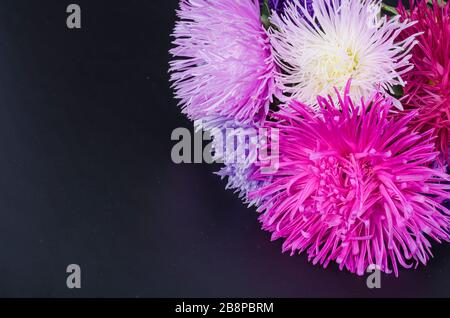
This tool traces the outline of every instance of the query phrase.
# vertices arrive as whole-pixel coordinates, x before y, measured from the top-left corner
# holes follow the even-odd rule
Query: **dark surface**
[[[171,162],[171,131],[177,127],[192,127],[180,114],[169,87],[167,74],[169,34],[174,23],[177,1],[108,1],[104,0],[52,1],[0,0],[0,173],[0,296],[79,297],[174,297],[243,296],[266,297],[334,296],[349,297],[372,296],[450,296],[450,246],[434,246],[435,257],[426,268],[420,267],[415,271],[402,271],[399,278],[382,276],[382,290],[368,290],[364,279],[339,271],[333,266],[326,270],[309,264],[304,255],[292,257],[280,252],[281,242],[270,242],[270,235],[260,230],[255,211],[244,207],[232,193],[224,190],[224,183],[211,173],[217,168],[206,165],[176,165]],[[83,30],[67,30],[65,7],[72,2],[80,4],[83,11]],[[82,289],[69,291],[66,286],[66,266],[72,263],[80,264],[82,271]]]

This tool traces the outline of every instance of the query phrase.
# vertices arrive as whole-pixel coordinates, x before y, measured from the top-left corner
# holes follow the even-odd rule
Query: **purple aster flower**
[[[256,198],[250,199],[248,194],[261,188],[265,184],[256,180],[251,180],[251,176],[254,174],[257,169],[253,164],[248,166],[237,163],[232,164],[226,164],[221,170],[216,173],[218,175],[223,179],[227,179],[226,189],[234,190],[234,192],[238,194],[239,198],[241,199],[250,206],[258,206],[261,202],[260,198]]]
[[[286,3],[290,2],[292,0],[268,0],[269,9],[274,10],[278,13],[282,13],[284,11]],[[306,7],[310,15],[313,15],[313,8],[312,6],[313,0],[301,0],[300,2],[304,7],[306,3]],[[265,0],[260,0],[261,4],[265,2]]]
[[[184,112],[193,120],[200,120],[206,117],[211,118],[224,118],[246,124],[264,121],[268,112],[269,106],[276,91],[274,76],[276,69],[268,36],[261,22],[261,12],[258,0],[239,1],[233,0],[181,0],[180,8],[177,12],[179,18],[173,33],[175,46],[170,52],[174,58],[170,63],[171,81]]]
[[[202,125],[205,130],[213,126],[217,127],[210,130],[210,133],[213,138],[212,149],[214,152],[214,159],[224,163],[224,167],[216,173],[223,179],[227,179],[226,189],[234,190],[242,200],[250,205],[258,205],[262,202],[259,198],[249,199],[248,194],[261,188],[266,182],[251,179],[252,175],[256,172],[257,168],[256,163],[258,159],[259,133],[258,127],[254,125],[243,125],[234,121],[221,121],[219,126],[215,120],[206,119],[206,123]]]

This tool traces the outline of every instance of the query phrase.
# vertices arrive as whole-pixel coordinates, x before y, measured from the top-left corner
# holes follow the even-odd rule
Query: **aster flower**
[[[256,198],[250,199],[248,194],[261,188],[265,184],[259,181],[251,180],[251,176],[254,174],[257,169],[255,165],[244,165],[240,163],[231,163],[227,164],[216,173],[222,180],[226,179],[227,181],[226,190],[233,190],[249,207],[253,206],[257,206],[261,203],[260,198]]]
[[[216,127],[211,129],[210,133],[213,139],[212,145],[212,149],[214,153],[214,161],[223,163],[224,167],[216,173],[222,179],[227,179],[226,189],[234,190],[242,200],[250,206],[260,204],[259,198],[251,199],[247,196],[251,192],[261,188],[266,183],[256,180],[251,180],[251,177],[257,169],[256,164],[259,154],[258,150],[259,146],[259,131],[257,126],[253,125],[243,125],[233,121],[223,122],[220,126],[209,120],[207,120],[208,125],[212,125]],[[210,127],[206,126],[207,130]]]
[[[274,10],[278,13],[282,13],[286,4],[287,3],[292,0],[259,0],[261,4],[267,2],[269,9]],[[300,4],[306,7],[310,15],[314,14],[313,13],[313,11],[312,4],[313,0],[299,0]]]
[[[170,65],[171,78],[176,96],[179,100],[184,112],[192,119],[197,120],[206,117],[214,117],[231,119],[245,124],[264,120],[275,92],[274,78],[275,66],[268,37],[260,19],[260,6],[257,0],[242,1],[230,0],[182,0],[177,14],[179,18],[173,34],[175,47],[170,52],[174,58]]]
[[[449,241],[450,211],[440,203],[449,198],[449,175],[427,167],[437,156],[431,136],[433,132],[412,133],[408,126],[415,113],[411,113],[397,120],[387,116],[393,104],[379,93],[366,101],[362,100],[356,104],[349,96],[350,89],[348,85],[342,98],[336,91],[337,99],[319,97],[320,114],[314,114],[309,106],[295,101],[274,115],[276,121],[266,123],[266,127],[279,129],[279,149],[280,169],[270,176],[273,181],[261,189],[251,193],[250,197],[264,200],[259,210],[262,214],[260,218],[264,229],[273,232],[272,239],[284,238],[283,251],[306,252],[310,261],[321,264],[325,267],[332,261],[336,261],[341,268],[362,276],[370,264],[378,265],[383,272],[398,274],[399,267],[409,268],[420,263],[425,265],[431,254],[431,241]],[[253,177],[258,181],[263,182],[269,176],[256,172]],[[337,109],[338,103],[342,110]]]
[[[317,110],[317,96],[334,94],[334,88],[343,89],[349,79],[352,79],[351,97],[358,101],[362,96],[368,96],[377,91],[394,94],[393,86],[398,85],[405,86],[402,75],[411,69],[409,53],[414,44],[414,35],[402,40],[397,40],[399,33],[412,25],[412,23],[401,22],[399,17],[394,17],[389,20],[385,17],[379,18],[380,2],[369,0],[314,0],[312,4],[314,15],[304,8],[299,0],[291,0],[286,6],[283,16],[274,12],[270,20],[275,27],[270,29],[270,38],[274,48],[276,60],[283,72],[277,75],[278,86],[291,98],[310,105]],[[396,107],[401,108],[401,104],[395,100]]]
[[[422,33],[417,38],[419,44],[413,48],[411,61],[415,68],[403,75],[407,83],[404,90],[405,96],[402,101],[406,111],[417,110],[419,115],[413,120],[413,125],[421,131],[426,131],[432,128],[436,137],[436,147],[441,153],[438,163],[439,168],[449,163],[450,120],[450,5],[433,1],[432,7],[427,5],[427,1],[419,0],[416,4],[411,0],[410,5],[410,11],[406,10],[400,2],[398,11],[403,20],[411,20],[417,22],[413,27],[404,31],[401,36],[406,38],[414,33]]]

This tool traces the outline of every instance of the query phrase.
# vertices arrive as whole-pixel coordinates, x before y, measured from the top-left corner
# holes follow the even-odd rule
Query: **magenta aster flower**
[[[449,241],[450,211],[440,203],[449,198],[449,176],[428,166],[437,156],[431,136],[431,131],[419,133],[411,131],[407,126],[415,115],[411,113],[398,120],[387,117],[393,103],[378,93],[368,100],[362,100],[356,104],[350,99],[350,85],[346,86],[344,97],[336,91],[341,111],[331,97],[318,99],[320,110],[318,114],[314,114],[309,106],[296,102],[273,116],[276,121],[266,123],[266,127],[279,129],[279,151],[280,169],[271,176],[272,182],[250,196],[262,198],[264,203],[260,206],[261,220],[264,229],[273,232],[273,239],[284,238],[283,251],[300,252],[306,251],[309,259],[315,264],[319,263],[326,267],[330,261],[336,261],[341,269],[362,275],[370,264],[378,265],[385,273],[393,272],[398,275],[399,267],[409,268],[420,263],[425,265],[431,254],[431,241]],[[259,181],[266,180],[269,176],[257,172],[254,178]]]
[[[175,59],[170,63],[171,78],[176,96],[180,101],[183,111],[192,119],[197,120],[206,117],[228,118],[243,123],[259,122],[265,119],[273,95],[276,91],[274,81],[275,64],[273,60],[268,37],[261,22],[260,13],[260,6],[257,0],[240,1],[232,0],[182,0],[178,12],[179,20],[176,24],[173,35],[175,47],[170,52]]]
[[[438,163],[441,167],[449,163],[450,121],[450,10],[450,4],[440,4],[434,0],[432,6],[428,6],[426,0],[420,0],[415,3],[410,1],[411,11],[406,10],[400,2],[398,9],[400,16],[405,20],[418,21],[415,25],[403,31],[402,36],[406,38],[411,34],[422,32],[417,38],[420,44],[414,47],[411,61],[415,68],[403,75],[407,84],[405,88],[405,98],[401,101],[407,111],[418,110],[418,116],[413,120],[413,124],[421,131],[426,131],[433,128],[436,138],[436,147],[441,153]]]

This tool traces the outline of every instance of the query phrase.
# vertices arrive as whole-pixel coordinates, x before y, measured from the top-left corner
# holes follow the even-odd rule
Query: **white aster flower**
[[[410,51],[415,44],[415,34],[403,40],[396,39],[403,30],[411,26],[414,22],[400,21],[400,17],[380,17],[380,1],[368,0],[313,0],[313,14],[309,13],[300,0],[292,0],[286,7],[284,14],[273,13],[271,20],[273,26],[270,31],[270,35],[276,58],[281,70],[277,77],[277,85],[291,98],[310,105],[317,109],[317,96],[335,95],[335,88],[342,91],[350,78],[352,82],[350,96],[355,100],[360,100],[363,96],[367,98],[376,91],[393,93],[393,86],[406,84],[400,76],[412,68]],[[394,99],[396,106],[401,109],[401,104]]]

